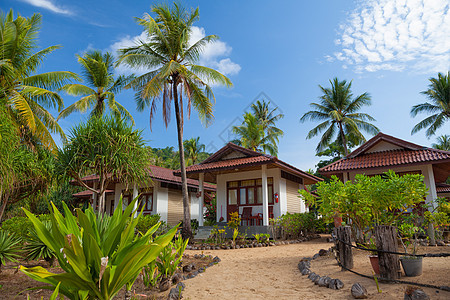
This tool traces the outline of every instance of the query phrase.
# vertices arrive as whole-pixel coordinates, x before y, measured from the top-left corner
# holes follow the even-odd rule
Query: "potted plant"
[[[401,241],[405,251],[405,255],[400,258],[401,263],[406,276],[412,277],[422,275],[422,257],[416,256],[418,244],[418,234],[425,231],[414,223],[402,223],[398,228],[400,232],[401,236]],[[412,255],[408,255],[408,247],[412,246]]]
[[[373,250],[371,251],[370,252],[369,259],[372,266],[374,272],[378,275],[380,274],[379,265],[378,252],[376,251],[377,249],[374,236],[369,239],[368,245],[365,247],[369,250]]]

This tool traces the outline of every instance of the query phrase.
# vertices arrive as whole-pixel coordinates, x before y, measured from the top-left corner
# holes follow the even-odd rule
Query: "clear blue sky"
[[[299,117],[309,110],[309,103],[315,102],[320,94],[318,85],[329,86],[328,80],[334,78],[353,80],[354,95],[369,91],[373,104],[363,110],[373,116],[382,132],[426,146],[434,142],[436,138],[426,139],[424,132],[410,136],[411,128],[426,115],[411,118],[409,112],[412,106],[427,100],[420,92],[427,88],[429,77],[437,77],[437,72],[447,72],[450,68],[450,21],[449,2],[445,0],[407,1],[403,0],[322,1],[182,1],[185,7],[200,7],[200,21],[196,24],[195,35],[216,34],[220,36],[220,42],[208,48],[202,57],[202,63],[214,67],[227,74],[235,85],[230,89],[218,87],[214,89],[216,96],[214,124],[204,129],[195,112],[185,124],[185,138],[200,136],[210,153],[224,145],[230,123],[237,122],[245,110],[261,92],[268,96],[286,116],[278,125],[285,133],[279,144],[279,158],[302,169],[314,168],[319,159],[314,154],[319,138],[305,140],[307,132],[317,124],[310,122],[299,124]],[[12,8],[26,17],[38,12],[44,15],[39,45],[43,47],[59,44],[64,47],[49,55],[40,71],[68,70],[80,72],[75,56],[89,49],[114,50],[123,45],[129,45],[143,30],[133,19],[149,11],[153,1],[111,1],[23,0],[10,0],[2,3],[2,11]],[[124,91],[116,98],[133,114],[138,128],[142,129],[149,145],[153,147],[176,146],[177,140],[174,119],[167,130],[164,126],[159,112],[150,131],[147,111],[140,113],[136,111],[132,92]],[[75,114],[59,123],[66,132],[87,115]],[[436,135],[448,134],[450,127],[448,122]],[[72,104],[77,99],[64,95],[65,106]]]

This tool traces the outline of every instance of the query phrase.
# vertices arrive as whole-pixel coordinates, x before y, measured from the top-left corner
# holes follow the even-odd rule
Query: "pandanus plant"
[[[59,263],[64,272],[58,274],[52,273],[41,267],[26,268],[21,265],[20,270],[33,279],[52,285],[43,288],[55,289],[59,285],[59,292],[70,299],[77,300],[97,299],[106,300],[113,299],[125,285],[128,291],[144,267],[156,259],[163,248],[169,244],[177,230],[176,226],[166,234],[153,240],[152,235],[160,225],[157,224],[141,235],[135,235],[135,228],[142,215],[142,211],[136,216],[136,198],[127,207],[124,211],[116,209],[111,217],[100,214],[95,214],[91,206],[85,212],[76,208],[76,217],[63,202],[64,217],[52,203],[51,230],[47,229],[39,219],[26,209],[24,211],[33,224],[39,238],[54,252]],[[122,198],[117,206],[122,208]]]

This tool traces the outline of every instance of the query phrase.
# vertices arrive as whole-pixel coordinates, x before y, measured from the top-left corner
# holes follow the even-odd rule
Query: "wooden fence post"
[[[375,226],[375,232],[377,249],[385,251],[398,252],[397,233],[396,227],[390,226]],[[378,251],[380,273],[381,277],[387,279],[394,280],[399,278],[400,265],[399,262],[398,255],[379,252]]]
[[[351,244],[351,228],[348,226],[340,226],[336,228],[336,235],[338,240],[336,244],[336,248],[338,255],[339,260],[342,265],[346,268],[348,269],[352,269],[354,265],[353,260],[352,251],[352,247],[349,245],[344,244],[343,242],[350,244]]]

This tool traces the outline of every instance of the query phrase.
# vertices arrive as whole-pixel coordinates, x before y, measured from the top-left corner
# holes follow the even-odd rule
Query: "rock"
[[[330,243],[330,242],[334,242],[333,238],[330,237],[325,240]]]
[[[327,276],[324,276],[319,279],[318,284],[321,287],[328,287],[328,285],[331,280],[331,278]]]
[[[304,268],[301,272],[302,275],[307,275],[311,273],[310,269],[306,268]]]
[[[317,274],[315,274],[311,277],[313,278],[310,278],[311,281],[315,283],[316,279],[318,279],[320,276]]]
[[[180,282],[181,282],[182,278],[181,274],[177,273],[173,275],[172,278],[172,284],[176,285],[177,284]]]
[[[446,244],[442,241],[438,241],[436,242],[437,246],[446,246]]]
[[[220,250],[221,249],[218,245],[217,247],[216,245],[215,250]]]
[[[318,258],[319,256],[319,254],[317,253],[313,256],[312,260],[313,258],[314,260]]]
[[[179,282],[176,287],[177,289],[183,291],[185,288],[185,284],[183,282]]]
[[[195,274],[194,276],[194,273],[190,273],[186,276],[187,278],[188,279],[193,278],[197,275]]]
[[[311,281],[313,277],[317,275],[313,272],[312,272],[308,275],[308,279],[311,279]]]
[[[424,291],[419,288],[408,286],[405,292],[404,296],[404,300],[429,300],[430,298]]]
[[[235,249],[240,249],[240,246],[238,245],[236,245]]]
[[[189,265],[187,265],[183,266],[183,272],[184,272],[188,273],[192,271],[192,268],[190,263]]]
[[[198,269],[198,273],[204,273],[205,272],[205,268],[201,267]]]
[[[320,257],[321,256],[324,256],[328,254],[328,251],[324,249],[320,249],[318,253]]]
[[[217,263],[221,261],[221,259],[217,256],[216,255],[213,259],[213,262]]]
[[[171,284],[171,281],[167,279],[165,279],[160,282],[159,287],[160,292],[162,292],[166,291],[170,288]]]
[[[228,245],[226,248],[226,250],[230,250],[231,249]]]
[[[428,246],[428,243],[424,241],[423,241],[419,243],[421,244],[419,245],[424,246]]]
[[[301,261],[300,263],[299,261],[298,268],[301,271],[306,268],[310,268],[310,262],[308,261]]]
[[[344,287],[344,283],[341,280],[337,279],[331,279],[331,281],[329,283],[328,288],[336,290],[340,290],[341,289]]]
[[[364,299],[368,298],[368,293],[365,287],[359,283],[355,283],[351,288],[351,293],[354,299]]]
[[[182,298],[182,297],[179,290],[176,288],[172,288],[170,291],[167,299],[170,300],[177,300]]]
[[[322,277],[318,275],[313,281],[315,285],[318,285],[320,280],[322,279]]]

